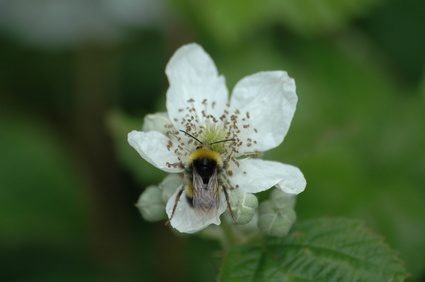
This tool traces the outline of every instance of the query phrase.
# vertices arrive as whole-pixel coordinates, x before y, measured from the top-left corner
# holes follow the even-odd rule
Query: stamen
[[[186,107],[178,109],[182,116],[174,121],[181,124],[181,129],[177,129],[171,125],[167,134],[175,143],[171,142],[167,143],[167,149],[174,151],[182,165],[187,162],[187,158],[193,150],[201,144],[214,145],[214,150],[220,153],[223,159],[224,168],[228,175],[233,175],[232,171],[228,170],[228,163],[233,162],[239,167],[237,157],[239,154],[239,148],[243,145],[247,147],[253,146],[256,142],[250,138],[242,139],[238,137],[243,129],[253,128],[249,123],[251,115],[249,112],[242,112],[237,109],[232,109],[228,103],[220,116],[216,116],[211,113],[211,109],[216,108],[217,102],[206,99],[198,100],[190,98]],[[228,145],[219,145],[230,142],[232,142]],[[190,138],[182,137],[182,133]],[[256,129],[252,130],[257,133]]]

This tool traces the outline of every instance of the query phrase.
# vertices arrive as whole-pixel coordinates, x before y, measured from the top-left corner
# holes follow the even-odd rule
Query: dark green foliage
[[[233,247],[225,258],[220,275],[220,281],[226,282],[249,281],[255,282],[284,281],[324,281],[328,282],[337,281],[402,281],[408,276],[398,255],[384,243],[382,238],[378,236],[365,227],[361,222],[353,220],[337,219],[319,219],[297,224],[288,237],[280,239],[272,238],[242,246]]]

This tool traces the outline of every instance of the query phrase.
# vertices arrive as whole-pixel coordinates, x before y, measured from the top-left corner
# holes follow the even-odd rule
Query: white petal
[[[219,206],[217,212],[207,213],[197,211],[191,207],[185,197],[184,191],[179,200],[174,214],[170,221],[171,226],[180,232],[185,233],[194,233],[199,231],[205,228],[209,225],[213,224],[218,225],[221,223],[220,219],[220,215],[226,211],[226,205],[225,198],[223,194],[221,194]],[[176,198],[182,186],[181,186],[168,201],[166,207],[166,211],[169,218],[171,217],[172,213],[176,200]]]
[[[160,112],[158,113],[145,115],[143,126],[143,131],[156,131],[160,132],[164,134],[169,130],[168,126],[172,124],[171,123],[166,112]]]
[[[215,65],[210,56],[204,51],[202,47],[194,43],[185,45],[178,49],[171,58],[166,68],[166,72],[170,86],[167,92],[167,100],[166,105],[170,119],[177,129],[182,128],[181,121],[188,112],[187,108],[194,108],[196,112],[188,114],[197,114],[193,117],[198,118],[198,124],[204,124],[203,111],[207,114],[211,114],[217,118],[223,114],[225,106],[228,101],[228,91],[226,86],[224,77],[219,76]],[[195,102],[188,102],[193,100]]]
[[[249,193],[254,193],[263,191],[277,185],[286,193],[295,194],[300,193],[305,187],[306,182],[301,172],[295,167],[277,162],[258,159],[244,159],[239,161],[239,167],[235,164],[231,163],[230,165],[231,177],[228,173],[228,178],[233,187],[238,188]]]
[[[277,187],[281,189],[284,193],[295,195],[300,193],[304,191],[307,183],[303,174],[297,167],[291,165],[283,164],[284,168],[282,171],[283,171],[285,175],[284,179],[277,184]]]
[[[288,130],[295,111],[297,100],[297,96],[295,90],[295,81],[289,77],[287,73],[282,71],[271,71],[267,72],[260,72],[244,78],[238,82],[233,91],[230,104],[233,109],[237,109],[241,112],[238,123],[240,124],[239,129],[242,131],[239,137],[244,143],[239,151],[243,153],[258,151],[262,152],[278,146],[283,140]],[[245,141],[249,138],[257,142]]]
[[[180,162],[177,156],[174,152],[174,146],[171,146],[170,151],[167,147],[170,141],[166,136],[158,132],[154,131],[144,132],[137,131],[133,131],[128,134],[128,141],[131,146],[147,161],[151,164],[160,169],[164,171],[174,173],[184,171],[181,167],[177,165]],[[170,166],[170,164],[176,164],[175,166]]]

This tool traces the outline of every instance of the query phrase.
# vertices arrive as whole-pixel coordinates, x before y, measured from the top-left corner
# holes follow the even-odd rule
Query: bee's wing
[[[204,184],[202,178],[199,173],[194,170],[193,177],[193,207],[206,212],[212,210],[216,210],[219,205],[219,194],[218,175],[217,169],[215,169],[209,180],[207,184]]]

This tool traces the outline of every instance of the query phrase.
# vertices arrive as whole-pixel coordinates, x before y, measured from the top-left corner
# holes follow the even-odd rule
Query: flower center
[[[210,102],[206,99],[199,101],[192,99],[188,99],[186,108],[181,108],[177,110],[181,113],[185,113],[179,118],[174,118],[174,126],[170,125],[167,135],[171,140],[167,147],[170,151],[174,146],[175,142],[177,143],[174,152],[182,164],[186,163],[189,154],[201,146],[207,146],[214,151],[218,152],[225,160],[233,161],[238,164],[236,157],[240,155],[238,150],[242,144],[249,147],[256,143],[252,138],[242,139],[240,133],[250,131],[255,135],[258,131],[250,125],[250,112],[241,113],[238,109],[231,110],[228,103],[220,116],[215,116],[209,113],[213,112],[216,105],[215,101]]]

